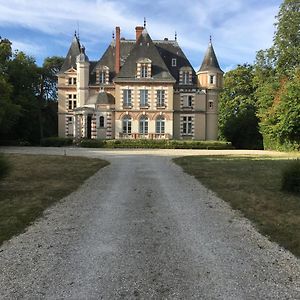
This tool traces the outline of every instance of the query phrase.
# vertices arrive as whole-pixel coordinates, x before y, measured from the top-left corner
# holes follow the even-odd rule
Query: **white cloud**
[[[42,46],[34,43],[21,41],[19,40],[11,40],[12,44],[12,47],[13,51],[19,50],[17,51],[22,51],[28,55],[33,56],[35,56],[45,53],[46,48]]]
[[[79,23],[82,40],[91,47],[99,47],[100,43],[108,44],[111,38],[111,32],[115,26],[121,26],[122,35],[128,38],[134,38],[134,29],[136,25],[142,25],[144,16],[147,17],[147,24],[148,30],[153,39],[160,39],[166,37],[173,39],[175,30],[178,32],[178,41],[188,56],[195,65],[200,63],[211,33],[213,37],[213,42],[220,62],[225,61],[227,66],[235,63],[252,62],[256,51],[270,46],[272,41],[274,17],[278,11],[279,0],[274,0],[269,3],[262,3],[257,0],[187,0],[183,1],[169,0],[146,1],[130,0],[57,0],[50,1],[32,0],[0,0],[0,27],[28,28],[52,36],[56,42],[60,38],[67,48],[72,33]]]

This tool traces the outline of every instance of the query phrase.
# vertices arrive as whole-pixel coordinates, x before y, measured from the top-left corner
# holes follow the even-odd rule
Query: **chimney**
[[[136,42],[137,42],[142,33],[144,29],[144,27],[140,26],[136,26],[135,31],[136,29]]]
[[[120,27],[116,27],[116,35],[115,58],[115,70],[116,74],[118,74],[120,70]]]

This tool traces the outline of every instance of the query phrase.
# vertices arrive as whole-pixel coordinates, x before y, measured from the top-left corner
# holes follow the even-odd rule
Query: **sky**
[[[177,40],[190,62],[197,71],[202,62],[211,34],[213,45],[221,67],[225,72],[235,68],[236,64],[253,63],[257,51],[271,46],[275,29],[274,24],[282,0],[138,0],[11,0],[0,0],[0,36],[11,40],[14,50],[18,49],[35,58],[40,66],[46,56],[65,56],[73,38],[75,30],[79,29],[80,39],[84,45],[90,60],[99,60],[112,39],[112,33],[116,26],[121,26],[121,37],[128,39],[135,39],[135,26],[142,25],[145,17],[147,22],[147,31],[153,39],[174,39],[175,31],[177,32]]]

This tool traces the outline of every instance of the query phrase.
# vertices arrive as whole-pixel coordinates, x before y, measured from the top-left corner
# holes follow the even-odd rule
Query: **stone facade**
[[[179,46],[176,39],[172,40],[153,41],[144,27],[136,26],[136,40],[126,40],[120,38],[120,28],[116,27],[116,35],[99,61],[95,62],[89,60],[76,34],[74,38],[61,70],[58,74],[58,108],[59,136],[64,137],[102,139],[146,138],[151,139],[181,139],[216,140],[218,132],[217,120],[218,116],[218,104],[219,94],[223,86],[223,73],[219,66],[211,41],[201,67],[196,73]]]

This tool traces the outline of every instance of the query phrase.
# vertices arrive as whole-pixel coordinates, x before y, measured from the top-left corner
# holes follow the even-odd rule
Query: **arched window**
[[[102,128],[104,127],[104,116],[100,116],[99,119],[99,127]]]
[[[164,134],[165,132],[165,118],[163,116],[159,116],[156,120],[156,133],[159,134]]]
[[[143,116],[140,118],[139,125],[139,133],[143,135],[149,134],[148,133],[148,118],[147,116]]]
[[[131,134],[132,120],[130,116],[125,116],[123,119],[122,126],[124,135],[125,134]]]

